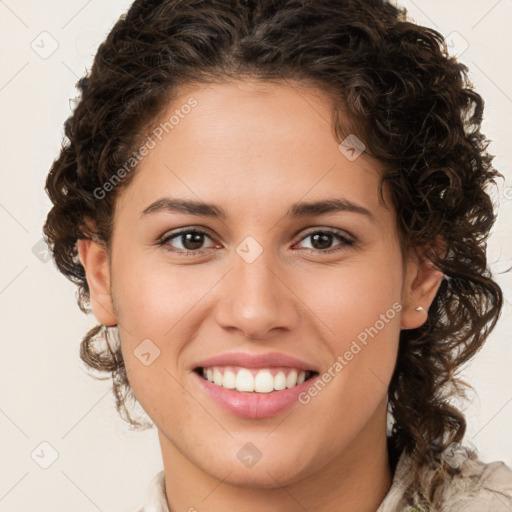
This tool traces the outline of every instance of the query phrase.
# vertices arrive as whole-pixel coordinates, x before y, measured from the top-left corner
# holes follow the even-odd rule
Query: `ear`
[[[424,324],[428,316],[428,310],[436,295],[442,281],[444,274],[439,270],[435,268],[431,260],[425,257],[424,250],[413,250],[410,254],[406,266],[403,294],[401,324],[402,329],[414,329],[419,327]],[[419,305],[424,309],[415,310]]]
[[[93,314],[100,323],[106,326],[114,326],[117,322],[114,312],[113,304],[110,289],[110,271],[108,263],[108,254],[106,248],[102,243],[94,241],[90,239],[79,239],[77,245],[79,256],[86,273],[86,277],[90,293],[91,303]]]

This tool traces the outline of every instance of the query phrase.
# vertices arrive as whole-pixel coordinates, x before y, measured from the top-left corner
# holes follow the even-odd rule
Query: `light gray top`
[[[436,494],[436,501],[431,506],[430,511],[455,512],[512,512],[512,469],[500,461],[489,463],[483,463],[473,454],[459,466],[459,473],[449,479]],[[415,506],[414,497],[406,499],[404,492],[413,477],[413,460],[403,452],[398,461],[390,490],[376,512],[423,512],[427,509]],[[139,512],[169,512],[166,499],[164,473],[162,470],[152,480],[147,491],[146,504]],[[430,480],[433,474],[432,470],[426,469],[422,471],[420,480],[423,489],[428,489]]]

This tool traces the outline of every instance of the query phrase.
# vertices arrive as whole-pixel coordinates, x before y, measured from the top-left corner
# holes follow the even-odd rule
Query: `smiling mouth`
[[[200,377],[220,387],[241,392],[258,393],[268,393],[293,388],[318,375],[318,372],[301,370],[288,367],[252,368],[247,368],[236,366],[212,366],[207,368],[203,367],[199,367],[194,370]]]

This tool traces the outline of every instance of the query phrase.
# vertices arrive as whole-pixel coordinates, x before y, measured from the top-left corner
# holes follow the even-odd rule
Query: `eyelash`
[[[339,241],[343,243],[338,246],[326,250],[316,249],[309,249],[307,247],[305,251],[322,254],[329,254],[341,251],[346,250],[346,246],[354,246],[355,240],[351,237],[341,234],[342,232],[330,229],[316,229],[306,233],[297,243],[299,243],[311,236],[315,234],[329,234],[335,237]],[[192,233],[204,235],[214,240],[208,232],[201,229],[195,229],[187,228],[163,237],[158,242],[159,247],[168,245],[169,241],[187,233]],[[200,249],[192,251],[165,247],[166,250],[173,252],[179,255],[200,255],[206,253],[210,248]]]

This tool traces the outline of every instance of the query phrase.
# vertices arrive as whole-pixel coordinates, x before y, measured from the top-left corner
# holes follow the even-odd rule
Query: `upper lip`
[[[194,368],[200,368],[225,365],[245,367],[246,368],[287,367],[308,371],[318,372],[317,368],[310,363],[301,360],[292,356],[276,352],[261,354],[254,354],[239,352],[222,354],[197,362]]]

